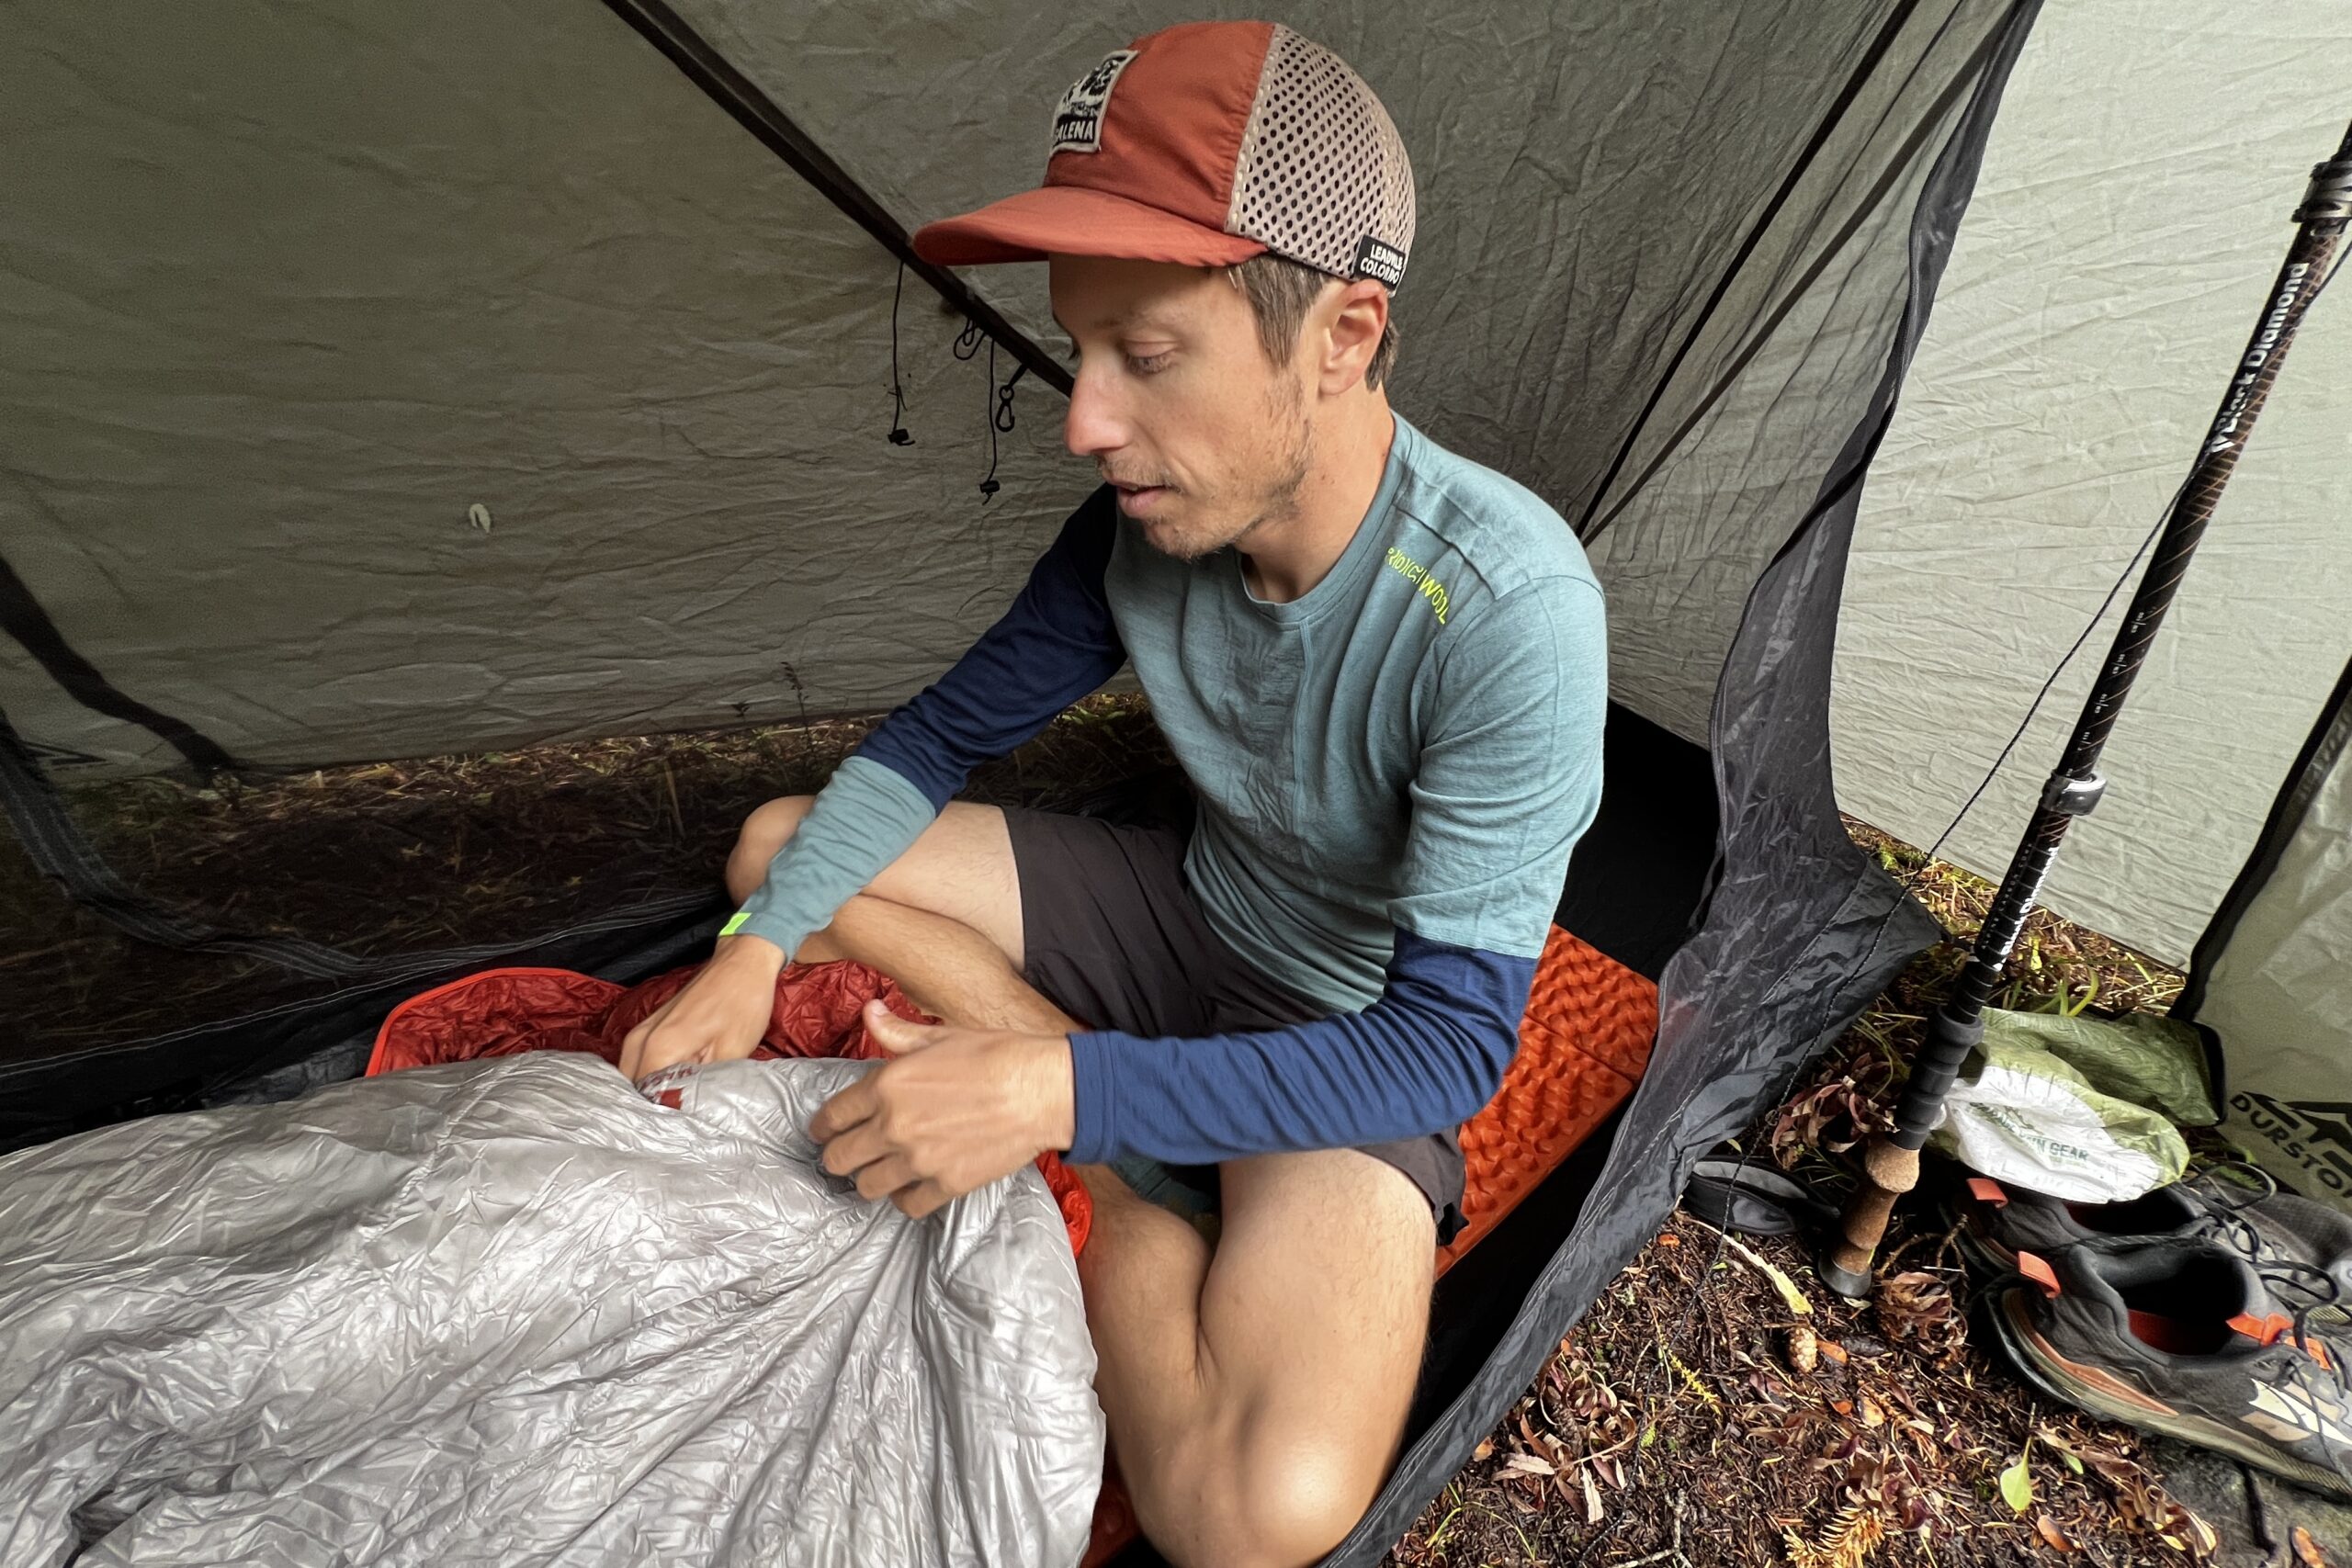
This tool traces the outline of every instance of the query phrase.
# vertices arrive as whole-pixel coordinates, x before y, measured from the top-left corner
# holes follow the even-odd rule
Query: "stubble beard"
[[[1288,451],[1277,467],[1273,479],[1261,490],[1248,510],[1249,521],[1230,531],[1194,530],[1169,538],[1155,536],[1147,525],[1147,538],[1158,550],[1188,562],[1229,547],[1242,547],[1262,526],[1295,514],[1297,498],[1313,463],[1312,426],[1305,414],[1301,385],[1295,374],[1277,378],[1269,403],[1269,419],[1288,431]]]

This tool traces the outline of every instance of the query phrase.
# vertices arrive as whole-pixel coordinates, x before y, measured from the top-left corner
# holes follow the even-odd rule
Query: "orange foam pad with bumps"
[[[1631,1093],[1645,1069],[1657,1023],[1657,986],[1555,926],[1542,953],[1521,1028],[1519,1049],[1496,1096],[1459,1134],[1465,1160],[1464,1229],[1436,1256],[1440,1274],[1474,1247],[1596,1129]]]
[[[1657,1024],[1657,987],[1650,982],[1556,926],[1543,950],[1520,1032],[1520,1047],[1495,1098],[1459,1134],[1465,1162],[1464,1229],[1436,1255],[1437,1272],[1442,1274],[1486,1236],[1629,1096],[1646,1066]],[[1097,1568],[1124,1548],[1136,1533],[1132,1506],[1114,1471],[1109,1471],[1101,1495],[1084,1568]]]

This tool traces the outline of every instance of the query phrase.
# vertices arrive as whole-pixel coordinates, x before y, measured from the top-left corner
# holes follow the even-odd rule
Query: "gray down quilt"
[[[547,1052],[337,1084],[289,1103],[160,1115],[0,1157],[0,1564],[495,1565],[763,1565],[1076,1564],[1085,1546],[1104,1443],[1075,1269],[1056,1202],[1032,1169],[914,1223],[821,1171],[804,1127],[817,1107],[865,1065],[835,1061],[733,1063],[693,1077],[678,1110],[651,1105],[601,1060]]]

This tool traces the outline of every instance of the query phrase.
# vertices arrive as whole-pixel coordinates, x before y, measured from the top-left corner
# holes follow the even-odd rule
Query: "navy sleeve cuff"
[[[1146,1038],[1109,1030],[1071,1035],[1074,1084],[1073,1161],[1089,1164],[1138,1156],[1181,1164],[1206,1164],[1254,1154],[1360,1145],[1422,1135],[1461,1124],[1491,1100],[1514,1052],[1535,968],[1535,958],[1457,947],[1399,930],[1383,995],[1367,1008],[1285,1028],[1207,1036]]]

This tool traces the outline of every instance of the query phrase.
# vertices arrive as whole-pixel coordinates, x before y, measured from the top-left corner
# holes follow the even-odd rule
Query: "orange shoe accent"
[[[2306,1339],[2295,1337],[2293,1319],[2286,1314],[2273,1313],[2259,1320],[2243,1313],[2227,1320],[2227,1326],[2241,1335],[2253,1339],[2266,1348],[2285,1339],[2298,1348],[2324,1369],[2334,1371],[2335,1364],[2325,1344],[2316,1337]]]
[[[2037,1255],[2021,1250],[2016,1256],[2016,1264],[2018,1273],[2040,1287],[2046,1297],[2053,1299],[2062,1293],[2060,1282],[2050,1264]]]
[[[2291,1332],[2293,1325],[2292,1319],[2284,1314],[2273,1313],[2259,1320],[2243,1313],[2227,1320],[2227,1326],[2243,1336],[2255,1339],[2260,1346],[2268,1347]]]
[[[2132,1404],[2154,1415],[2177,1416],[2176,1409],[2104,1369],[2072,1360],[2061,1353],[2033,1325],[2022,1304],[2026,1299],[2021,1292],[2008,1292],[1998,1306],[2019,1335],[2052,1364],[2075,1380],[2092,1387],[2122,1403]]]
[[[1986,1177],[1973,1177],[1965,1183],[1971,1194],[1979,1201],[1996,1206],[2006,1206],[2008,1201],[2006,1193],[1997,1181]]]

